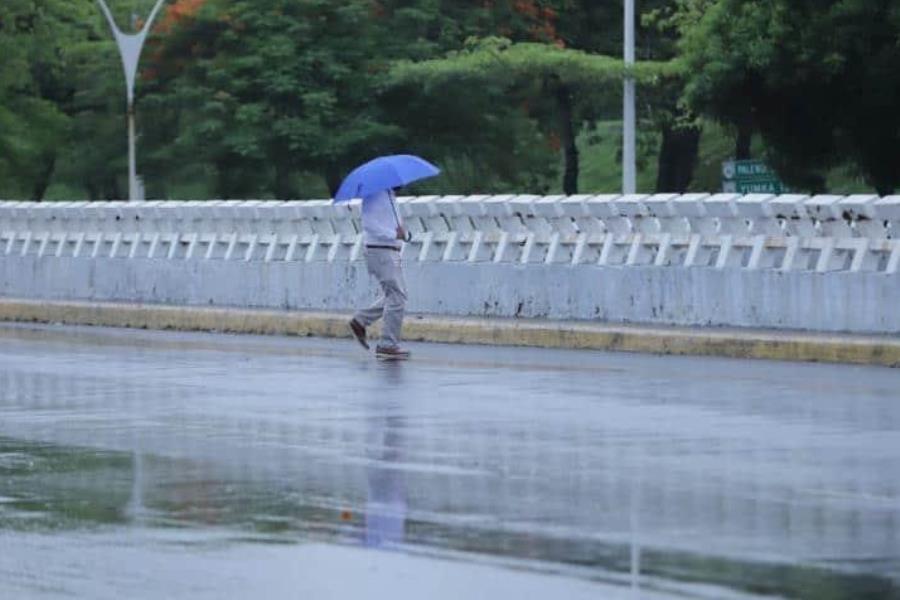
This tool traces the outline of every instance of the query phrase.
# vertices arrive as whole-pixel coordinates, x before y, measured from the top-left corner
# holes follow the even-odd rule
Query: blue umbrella
[[[357,168],[346,177],[335,196],[335,202],[342,202],[357,198],[363,198],[385,190],[404,186],[417,181],[435,176],[440,173],[440,169],[422,158],[412,155],[391,155],[377,158]]]

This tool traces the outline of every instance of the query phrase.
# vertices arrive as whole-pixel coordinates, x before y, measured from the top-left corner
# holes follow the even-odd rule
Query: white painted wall
[[[900,197],[719,196],[452,197],[403,199],[401,210],[417,240],[404,251],[411,311],[434,314],[567,319],[596,319],[617,322],[755,327],[900,334]],[[349,310],[372,299],[373,288],[365,272],[356,206],[335,207],[326,202],[287,203],[265,202],[168,203],[128,203],[58,204],[0,203],[0,295],[23,298],[106,300],[177,304],[304,309]]]

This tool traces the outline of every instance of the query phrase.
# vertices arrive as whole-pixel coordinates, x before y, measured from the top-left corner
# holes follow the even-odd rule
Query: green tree
[[[523,37],[546,38],[551,11],[533,10],[528,3],[502,1],[487,9],[480,1],[455,2],[432,0],[358,0],[342,6],[330,2],[307,0],[300,2],[228,2],[209,0],[202,9],[165,26],[165,35],[151,40],[141,97],[142,114],[158,125],[144,132],[142,168],[152,183],[212,174],[217,196],[268,194],[284,197],[310,193],[305,187],[313,174],[322,174],[332,191],[349,168],[379,152],[417,151],[439,159],[457,171],[456,183],[466,173],[474,175],[463,187],[477,183],[497,190],[527,184],[538,188],[552,169],[552,147],[515,99],[507,98],[508,90],[498,85],[483,85],[470,90],[466,102],[443,102],[433,96],[425,98],[417,87],[384,86],[392,62],[398,59],[420,60],[443,55],[449,48],[459,48],[469,36],[496,28],[512,28]]]
[[[608,111],[621,96],[621,85],[626,69],[620,59],[561,48],[551,44],[531,43],[513,43],[499,37],[482,41],[461,52],[452,53],[444,58],[427,61],[398,63],[392,70],[391,85],[415,86],[428,97],[450,97],[459,102],[463,94],[470,99],[468,91],[481,88],[486,85],[503,85],[507,97],[516,98],[525,105],[551,103],[550,109],[545,105],[536,110],[545,119],[547,129],[556,132],[564,158],[563,190],[569,194],[577,193],[578,155],[575,146],[576,128],[587,120],[576,118],[576,111],[589,111],[605,105]],[[640,83],[649,87],[661,85],[679,75],[675,63],[657,63],[646,61],[635,66],[634,74]]]
[[[592,138],[598,137],[593,125],[600,119],[621,113],[622,1],[601,3],[590,0],[555,0],[543,2],[500,1],[491,3],[452,3],[469,15],[452,12],[447,6],[441,13],[451,15],[455,28],[432,27],[433,31],[450,31],[478,39],[503,34],[514,43],[544,44],[545,49],[535,45],[527,56],[517,51],[504,58],[520,62],[515,81],[508,86],[509,101],[501,104],[525,104],[551,146],[558,148],[562,156],[562,189],[569,194],[577,191],[581,160],[577,140],[584,131],[593,129]],[[657,189],[669,191],[683,191],[690,185],[697,159],[700,129],[678,105],[682,87],[674,68],[666,69],[666,77],[657,79],[650,86],[641,88],[641,129],[646,132],[658,132],[660,141]],[[658,27],[658,19],[648,19],[638,24],[638,57],[645,61],[671,61],[676,55],[677,30]],[[560,48],[584,52],[605,59],[604,72],[613,76],[600,83],[587,75],[577,82],[569,74],[561,78],[555,71],[556,65],[542,64],[544,53],[549,63],[559,62]],[[509,81],[506,73],[476,71],[469,74],[456,70],[462,85],[445,84],[446,89],[432,96],[458,93],[464,88],[466,101],[471,101],[473,91],[485,89],[485,85],[500,80]],[[672,0],[644,0],[639,6],[651,14],[662,11],[672,4]],[[457,40],[446,60],[458,62],[463,70],[469,66],[459,57]],[[421,77],[429,79],[429,66],[424,65]],[[496,51],[487,42],[478,51]],[[469,51],[480,45],[469,40]],[[533,60],[533,69],[520,68]],[[596,60],[585,68],[597,68]],[[578,61],[571,61],[570,66],[577,69]],[[406,78],[416,75],[408,72]]]
[[[505,77],[493,80],[478,76],[464,79],[463,88],[457,87],[450,81],[434,81],[423,90],[415,76],[399,79],[392,77],[379,98],[385,111],[405,131],[408,146],[438,158],[450,167],[436,185],[449,183],[456,192],[471,191],[546,190],[558,167],[554,157],[560,145],[556,127],[546,128],[547,119],[535,118],[537,113],[546,111],[546,107],[523,89],[510,89]],[[559,1],[505,0],[486,2],[479,0],[387,0],[383,2],[387,39],[384,46],[397,48],[389,55],[415,61],[443,58],[448,53],[476,47],[482,39],[502,35],[514,41],[556,43],[555,23]]]
[[[678,63],[672,62],[667,71],[668,76],[638,90],[639,130],[646,141],[658,139],[656,190],[662,192],[685,192],[691,183],[697,162],[701,130],[696,120],[679,105],[682,89],[682,79],[676,75]],[[623,1],[597,2],[593,0],[564,0],[559,6],[557,24],[557,38],[568,48],[618,58],[623,54]],[[653,63],[671,62],[677,59],[679,30],[669,25],[672,10],[677,6],[675,0],[641,0],[636,4],[641,16],[637,24],[636,52],[638,60]],[[621,109],[618,105],[611,107],[606,103],[594,104],[578,101],[575,118],[590,124],[610,114],[618,114]]]
[[[9,192],[39,200],[43,198],[57,167],[61,152],[71,140],[71,120],[73,103],[76,91],[73,63],[83,44],[89,43],[91,21],[86,17],[90,4],[88,0],[69,2],[61,0],[5,0],[0,7],[0,99],[0,181]]]
[[[259,0],[209,3],[158,57],[156,69],[157,81],[148,83],[147,99],[157,110],[179,113],[171,157],[191,156],[194,161],[204,161],[214,166],[217,195],[232,197],[262,192],[282,197],[302,196],[298,172],[322,173],[330,190],[335,190],[343,174],[352,166],[371,155],[390,148],[400,130],[382,120],[372,92],[387,61],[379,54],[373,30],[372,4],[367,0],[353,0],[337,3],[326,0]],[[178,49],[188,43],[194,48],[189,61],[178,60]]]
[[[92,12],[91,16],[97,38],[73,52],[70,76],[74,94],[65,107],[70,119],[70,133],[68,143],[61,151],[61,159],[57,171],[59,181],[69,189],[83,191],[90,200],[121,200],[127,196],[127,122],[124,78],[117,47],[100,15]],[[144,112],[139,102],[137,111],[139,136],[138,151],[138,167],[143,171],[145,145],[140,135]]]
[[[900,68],[900,5],[892,0],[681,0],[682,49],[686,68],[686,102],[697,112],[736,127],[758,131],[766,145],[769,160],[789,184],[813,191],[824,191],[826,170],[832,166],[849,162],[855,164],[881,194],[890,193],[900,185],[900,155],[896,151],[900,138]]]

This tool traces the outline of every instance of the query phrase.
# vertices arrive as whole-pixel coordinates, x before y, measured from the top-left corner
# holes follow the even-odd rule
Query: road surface
[[[890,369],[465,346],[413,345],[414,361],[380,364],[348,341],[0,325],[0,598],[380,598],[900,598],[900,371]]]

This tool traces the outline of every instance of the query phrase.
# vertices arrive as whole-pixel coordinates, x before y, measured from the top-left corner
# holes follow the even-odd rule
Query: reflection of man
[[[373,450],[370,465],[367,473],[368,495],[366,510],[366,522],[365,545],[371,547],[379,547],[402,543],[405,536],[405,524],[407,508],[405,475],[399,464],[402,462],[403,429],[403,421],[396,417],[372,419],[372,426],[370,443]]]

